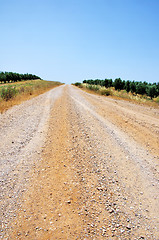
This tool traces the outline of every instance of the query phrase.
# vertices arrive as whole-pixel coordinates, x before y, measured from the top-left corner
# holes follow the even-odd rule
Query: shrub
[[[16,87],[12,87],[10,86],[6,88],[2,88],[1,94],[1,98],[6,101],[7,101],[15,97],[17,93],[17,91]]]
[[[156,98],[156,103],[158,103],[159,105],[159,97]]]
[[[25,92],[30,95],[33,95],[34,90],[33,87],[29,86],[31,87],[28,86],[25,88]]]
[[[90,90],[93,90],[93,85],[88,84],[86,87]]]
[[[111,90],[103,88],[100,89],[100,94],[102,95],[106,95],[107,96],[112,95]]]
[[[20,87],[19,92],[20,93],[24,93],[25,92],[25,88],[24,87]]]
[[[96,85],[93,85],[92,88],[92,90],[97,91],[100,89],[100,86]]]
[[[81,86],[81,83],[79,82],[77,82],[73,85],[77,86]]]

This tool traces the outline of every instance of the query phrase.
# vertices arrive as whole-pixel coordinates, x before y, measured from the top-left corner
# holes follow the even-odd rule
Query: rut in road
[[[19,207],[16,211],[16,216],[11,222],[4,236],[10,239],[111,239],[158,239],[159,217],[158,161],[159,154],[158,149],[159,109],[150,109],[149,107],[139,106],[128,102],[101,97],[86,93],[72,86],[62,86],[63,92],[55,102],[50,113],[46,142],[43,148],[42,159],[31,166],[28,178],[29,179],[27,187],[21,198],[21,203]]]

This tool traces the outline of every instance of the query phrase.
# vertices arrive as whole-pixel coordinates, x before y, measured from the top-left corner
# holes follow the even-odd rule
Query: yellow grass
[[[0,95],[1,93],[2,88],[10,86],[10,85],[16,87],[16,88],[18,91],[18,92],[17,96],[12,99],[8,101],[6,101],[1,98],[0,99],[0,111],[1,113],[5,111],[11,107],[15,105],[17,105],[23,102],[24,101],[28,100],[45,92],[62,84],[63,83],[51,81],[37,80],[29,80],[27,81],[20,82],[14,83],[0,84]]]
[[[144,96],[137,94],[137,95],[130,93],[132,92],[127,93],[126,90],[124,90],[118,91],[113,88],[115,87],[107,88],[99,86],[99,90],[96,91],[92,89],[89,89],[89,84],[84,84],[86,83],[82,84],[81,83],[80,88],[81,88],[85,91],[89,93],[91,93],[99,95],[107,95],[104,93],[109,92],[109,96],[106,97],[108,97],[121,100],[125,99],[124,100],[140,104],[142,104],[150,106],[157,107],[158,109],[159,103],[159,97],[155,98],[152,101],[149,96],[143,95]]]

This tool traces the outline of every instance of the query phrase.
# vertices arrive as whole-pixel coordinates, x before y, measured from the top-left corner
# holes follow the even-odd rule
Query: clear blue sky
[[[31,73],[36,74],[44,79],[64,82],[69,83],[86,79],[107,78],[115,78],[120,77],[126,80],[132,80],[154,82],[159,82],[159,0],[0,0],[0,71],[11,71],[21,73]]]

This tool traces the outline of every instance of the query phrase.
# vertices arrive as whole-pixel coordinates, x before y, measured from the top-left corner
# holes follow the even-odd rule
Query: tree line
[[[1,83],[5,83],[16,82],[24,80],[30,80],[41,79],[40,77],[35,75],[26,73],[27,74],[22,74],[10,72],[0,72],[0,81]]]
[[[106,88],[113,87],[116,89],[114,90],[126,90],[127,92],[131,92],[134,94],[138,94],[145,95],[145,94],[152,98],[159,96],[159,82],[157,83],[151,83],[134,81],[126,80],[122,80],[119,78],[117,78],[113,81],[112,79],[108,79],[102,80],[98,79],[92,80],[93,79],[88,80],[84,80],[83,83],[86,83],[92,85],[98,85],[106,87]]]

